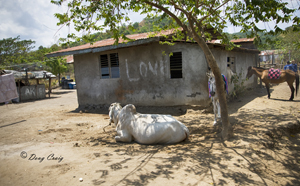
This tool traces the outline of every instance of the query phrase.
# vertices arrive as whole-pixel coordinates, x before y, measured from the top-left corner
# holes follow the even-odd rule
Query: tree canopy
[[[297,29],[296,25],[300,24],[299,18],[293,14],[298,8],[288,8],[288,3],[277,0],[208,0],[158,0],[98,0],[51,0],[53,4],[62,5],[65,1],[68,7],[68,11],[62,14],[55,14],[59,20],[58,25],[73,25],[76,31],[92,32],[92,30],[101,31],[108,29],[110,30],[117,43],[120,38],[127,39],[125,34],[121,32],[122,25],[130,21],[130,12],[138,12],[141,14],[147,14],[148,18],[161,16],[163,18],[167,17],[170,21],[164,28],[156,28],[157,31],[164,29],[174,29],[178,31],[174,39],[181,39],[184,37],[196,41],[203,51],[215,77],[217,86],[217,93],[220,98],[221,114],[223,129],[221,134],[224,140],[232,135],[232,128],[229,122],[226,98],[223,88],[222,79],[220,70],[212,53],[205,41],[212,39],[213,34],[218,33],[218,38],[222,39],[222,43],[227,45],[229,49],[234,46],[229,40],[228,35],[223,30],[230,24],[241,27],[241,32],[249,32],[248,37],[256,37],[255,42],[259,43],[260,40],[258,32],[267,32],[267,30],[258,27],[259,23],[264,22],[275,21],[276,24],[272,30],[268,31],[271,34],[277,34],[283,31],[277,24],[282,23],[292,22],[293,29]],[[83,37],[84,40],[93,41],[90,33]],[[75,33],[71,33],[66,37],[71,38],[76,38]],[[128,25],[134,30],[134,24]]]
[[[222,30],[230,24],[241,27],[241,32],[247,33],[248,37],[259,36],[258,32],[266,32],[266,28],[262,29],[257,26],[259,22],[268,22],[273,20],[277,23],[293,22],[293,29],[297,29],[294,26],[299,24],[299,17],[292,15],[298,8],[287,8],[288,3],[283,1],[271,0],[246,0],[242,1],[234,0],[225,0],[221,1],[215,0],[202,1],[162,0],[158,1],[140,0],[76,0],[51,0],[52,3],[60,5],[66,1],[69,8],[68,12],[61,14],[55,14],[59,20],[58,25],[69,25],[73,24],[76,31],[81,31],[90,32],[93,30],[102,31],[106,29],[110,30],[111,36],[117,39],[121,37],[125,38],[126,33],[122,33],[122,26],[130,21],[130,12],[138,12],[142,14],[147,14],[148,18],[159,17],[163,18],[167,17],[172,19],[163,29],[178,27],[182,27],[186,32],[190,32],[188,28],[193,29],[202,36],[206,36],[208,40],[211,34],[202,28],[213,28],[215,32],[223,33],[222,38],[227,38]],[[277,34],[283,31],[277,24],[273,29],[268,32],[272,34]],[[82,38],[85,40],[92,41],[93,37],[88,34]],[[76,38],[75,33],[70,33],[67,38]],[[134,28],[134,24],[130,24],[129,27]]]
[[[7,65],[13,63],[19,63],[26,62],[26,58],[29,51],[33,48],[35,48],[31,45],[35,43],[35,41],[29,40],[20,40],[20,36],[18,36],[14,38],[9,38],[0,40],[0,64],[5,65]]]
[[[25,68],[31,70],[50,70],[53,74],[61,76],[59,75],[64,72],[67,70],[66,61],[61,57],[54,57],[49,59],[44,55],[51,52],[56,51],[62,48],[57,45],[53,45],[49,48],[41,46],[37,50],[33,51],[34,46],[31,46],[36,42],[31,40],[21,40],[20,36],[18,36],[14,38],[9,38],[0,40],[0,68],[16,70],[22,70]]]
[[[288,28],[286,33],[282,34],[279,37],[278,35],[277,46],[275,46],[279,49],[284,50],[290,56],[286,56],[287,59],[292,60],[296,60],[297,63],[300,62],[300,31],[295,32],[291,29],[293,28]]]

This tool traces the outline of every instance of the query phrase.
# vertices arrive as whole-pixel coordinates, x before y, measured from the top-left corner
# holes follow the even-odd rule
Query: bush
[[[242,72],[238,73],[240,74],[236,74],[232,75],[231,79],[231,83],[235,84],[234,85],[234,90],[230,93],[230,97],[234,99],[236,98],[244,92],[246,88],[244,85],[244,81],[245,83],[246,79],[242,78]]]

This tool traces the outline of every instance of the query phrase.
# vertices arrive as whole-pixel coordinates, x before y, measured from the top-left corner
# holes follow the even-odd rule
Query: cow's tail
[[[296,97],[298,92],[299,86],[299,74],[297,73],[295,73],[296,85]]]

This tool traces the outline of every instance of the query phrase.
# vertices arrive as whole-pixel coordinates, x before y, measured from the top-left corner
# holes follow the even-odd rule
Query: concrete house
[[[79,106],[96,105],[109,105],[114,102],[119,102],[122,104],[134,104],[140,106],[161,106],[194,105],[207,106],[210,101],[208,94],[208,79],[206,75],[208,67],[205,56],[203,52],[197,43],[183,41],[177,43],[173,46],[159,44],[159,42],[167,39],[160,35],[171,35],[170,30],[149,38],[147,33],[130,35],[126,37],[136,40],[131,42],[123,43],[120,40],[118,45],[113,45],[114,39],[108,39],[96,42],[93,45],[87,44],[58,51],[47,55],[48,57],[70,55],[74,56],[75,79],[77,88],[78,102]],[[251,48],[236,48],[231,51],[227,51],[218,41],[212,41],[208,44],[214,54],[222,73],[226,75],[227,71],[227,64],[229,64],[233,72],[238,73],[243,72],[243,78],[249,65],[257,65],[259,50]],[[246,86],[250,86],[255,82],[253,78],[246,82]]]

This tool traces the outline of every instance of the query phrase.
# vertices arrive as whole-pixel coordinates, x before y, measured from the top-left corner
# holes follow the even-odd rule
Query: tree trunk
[[[224,89],[224,83],[220,70],[214,57],[211,51],[207,45],[204,39],[198,35],[194,35],[193,39],[194,38],[202,49],[205,55],[209,65],[215,77],[216,83],[217,94],[219,95],[219,99],[221,111],[222,129],[221,136],[225,141],[233,136],[233,129],[229,121],[228,114],[228,109],[227,105],[226,96]]]
[[[192,15],[185,11],[186,10],[181,9],[175,5],[175,9],[178,8],[181,12],[185,14],[189,22],[189,26],[185,25],[177,16],[164,7],[155,3],[149,1],[143,1],[149,5],[154,6],[159,9],[163,11],[171,17],[186,31],[187,31],[190,36],[195,39],[195,40],[203,50],[207,60],[215,76],[216,82],[217,94],[219,95],[219,99],[221,110],[221,115],[223,130],[222,128],[221,137],[225,140],[226,140],[232,136],[233,134],[232,126],[230,125],[228,117],[228,113],[226,97],[224,89],[224,82],[222,78],[220,70],[213,55],[211,51],[207,45],[204,38],[195,31],[194,24],[196,20],[197,22],[197,18],[193,19]],[[201,28],[201,24],[197,24],[199,28]]]

